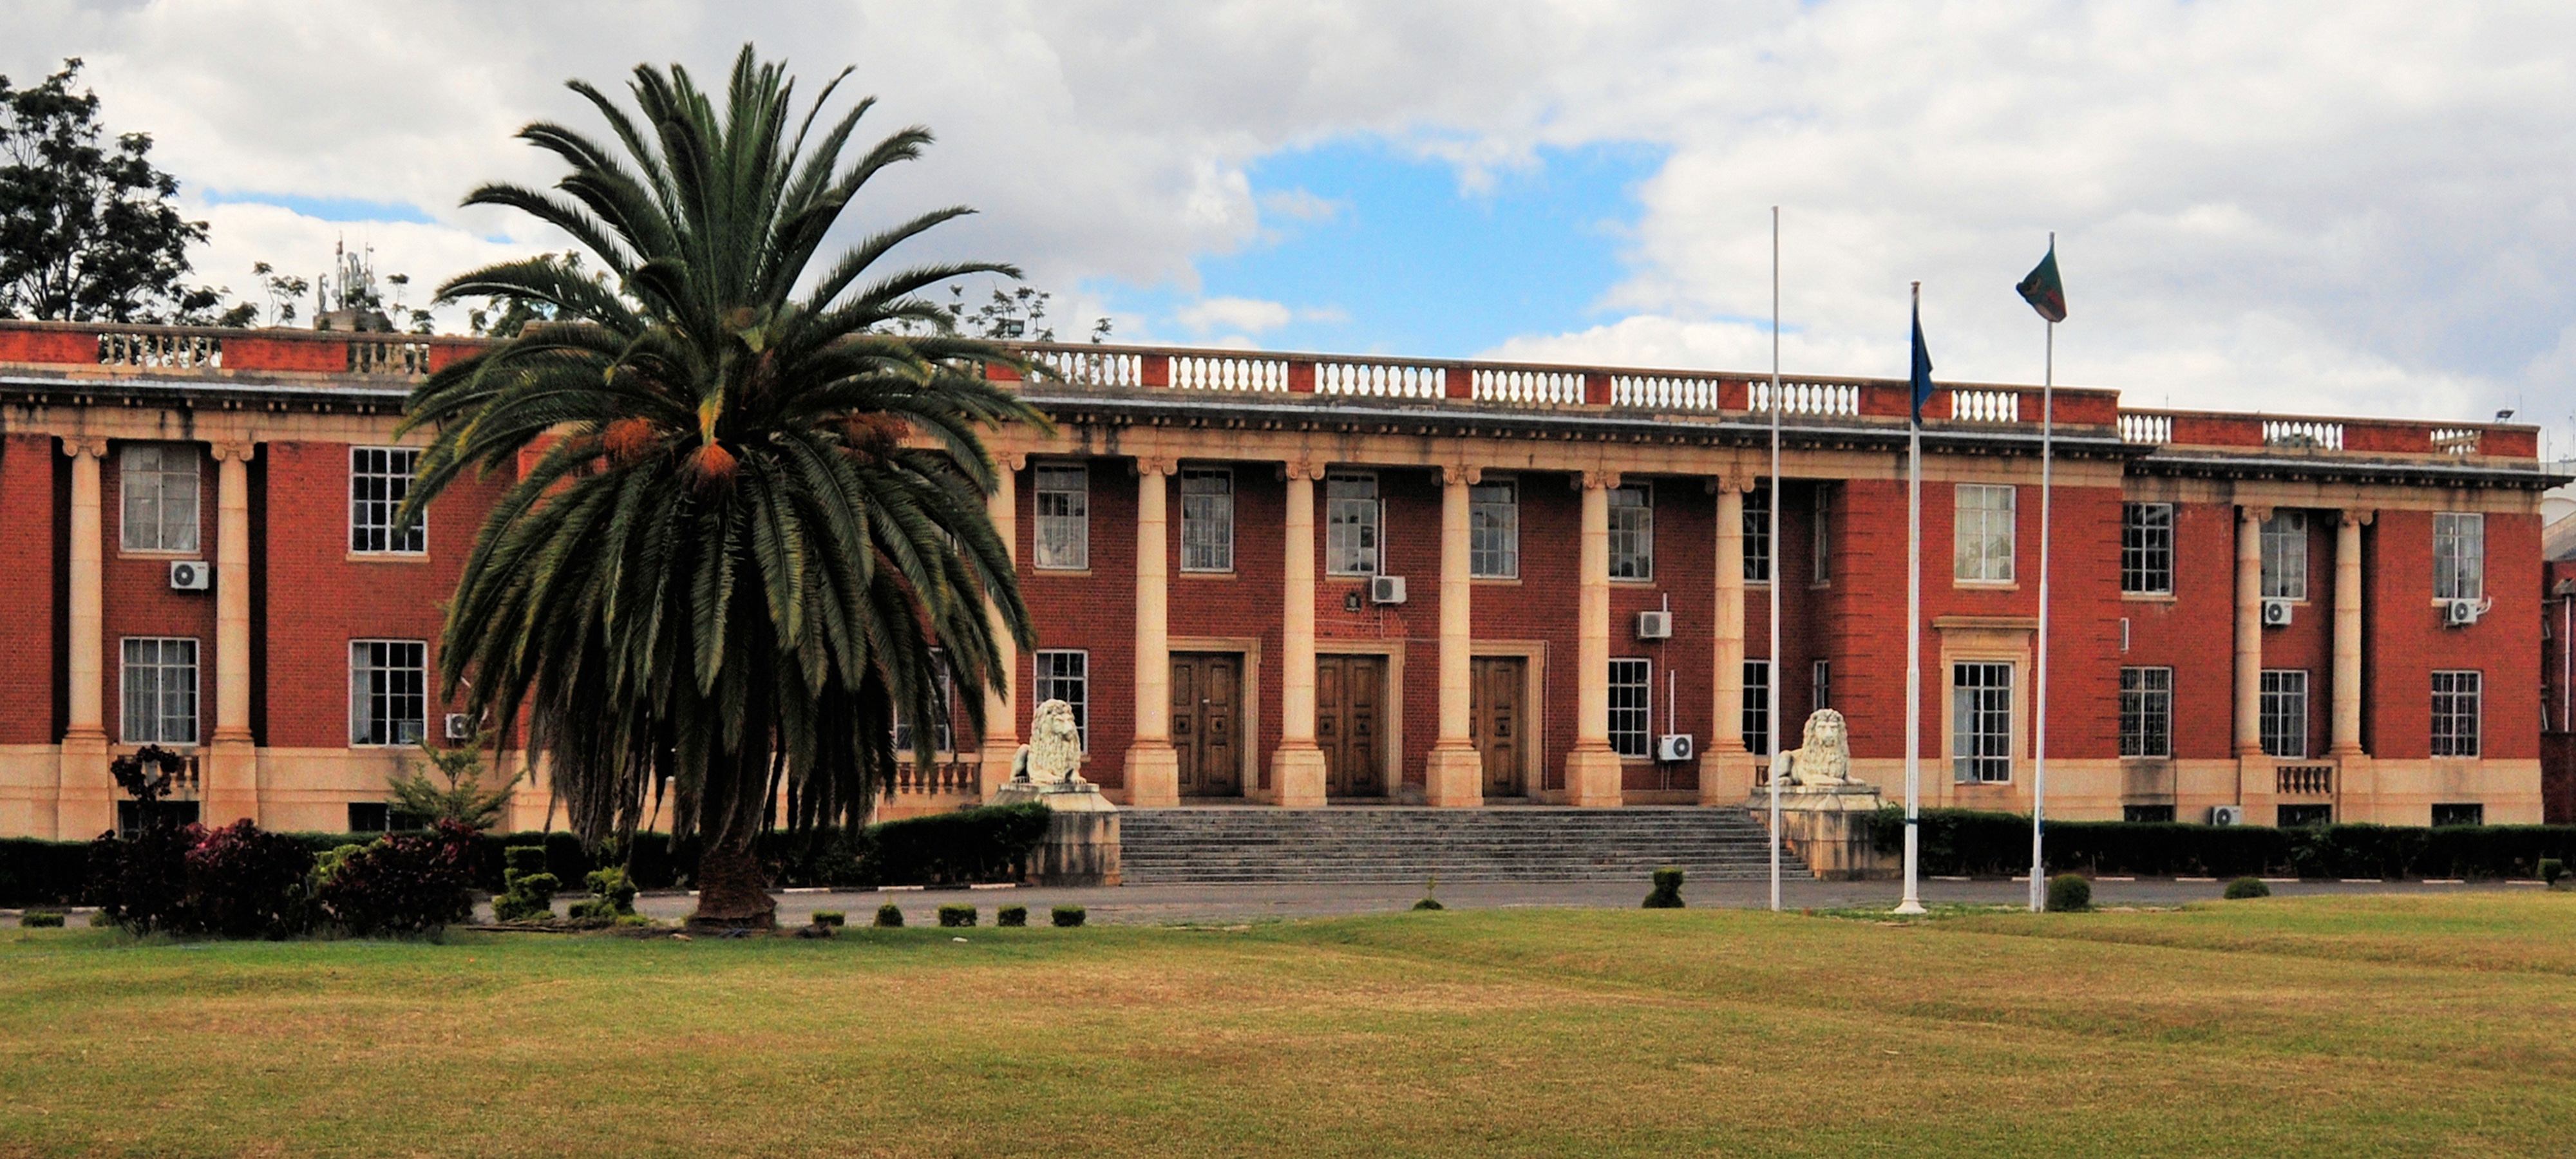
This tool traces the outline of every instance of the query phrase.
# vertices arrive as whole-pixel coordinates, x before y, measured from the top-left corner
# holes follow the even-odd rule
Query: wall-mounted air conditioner
[[[211,585],[211,569],[204,561],[171,561],[169,578],[171,589],[185,591],[207,591]]]
[[[2217,805],[2210,809],[2210,825],[2244,825],[2244,807],[2240,805]]]
[[[1406,602],[1406,580],[1399,576],[1379,576],[1371,578],[1370,599],[1374,604],[1402,604]]]
[[[1664,762],[1679,762],[1691,759],[1694,751],[1694,742],[1691,734],[1668,734],[1657,737],[1656,760]]]
[[[2293,621],[2293,602],[2286,599],[2263,599],[2261,606],[2261,621],[2264,627],[2288,627]]]
[[[2445,627],[2463,627],[2475,624],[2483,611],[2483,601],[2475,599],[2455,598],[2444,600],[2443,621]]]
[[[473,739],[472,723],[467,713],[446,713],[444,717],[443,737],[451,741],[461,741]]]
[[[1649,610],[1638,612],[1636,624],[1636,636],[1642,640],[1658,640],[1670,638],[1672,632],[1670,612],[1666,611]]]

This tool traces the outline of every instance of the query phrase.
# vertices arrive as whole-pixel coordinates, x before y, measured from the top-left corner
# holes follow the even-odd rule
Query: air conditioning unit
[[[2443,608],[2443,624],[2447,627],[2463,627],[2475,624],[2484,610],[2482,600],[2455,598],[2445,600]]]
[[[1404,578],[1399,576],[1379,576],[1371,578],[1370,599],[1374,604],[1402,604],[1406,602],[1406,583]]]
[[[2209,823],[2213,825],[2244,825],[2244,807],[2240,805],[2218,805],[2211,808]]]
[[[445,739],[452,741],[472,740],[474,732],[469,715],[464,713],[446,713],[444,717],[443,735]]]
[[[2286,599],[2263,599],[2261,607],[2261,621],[2264,627],[2288,627],[2293,621],[2293,602]]]
[[[1656,760],[1664,762],[1679,762],[1691,759],[1694,751],[1692,734],[1667,734],[1657,737]]]
[[[1655,640],[1666,639],[1671,636],[1671,620],[1669,611],[1651,610],[1638,612],[1635,635],[1642,640]]]
[[[186,591],[203,591],[211,589],[212,570],[204,561],[172,561],[170,565],[169,580],[172,589]]]

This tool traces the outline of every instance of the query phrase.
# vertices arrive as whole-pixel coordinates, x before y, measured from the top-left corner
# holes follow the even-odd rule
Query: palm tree
[[[585,277],[544,258],[498,264],[449,280],[439,297],[506,296],[543,305],[553,321],[433,375],[410,395],[404,428],[433,430],[404,519],[469,470],[523,469],[483,524],[447,613],[439,666],[444,689],[498,722],[527,718],[529,751],[545,753],[572,827],[588,840],[629,835],[670,790],[676,837],[700,836],[698,924],[773,925],[775,910],[754,846],[785,800],[788,823],[801,827],[859,824],[893,769],[892,724],[946,711],[949,680],[979,733],[984,682],[1002,678],[987,597],[1014,638],[1032,639],[1008,555],[982,505],[995,484],[979,432],[989,424],[1046,420],[982,378],[985,363],[1027,364],[995,345],[957,336],[923,290],[961,275],[1018,271],[982,262],[874,272],[892,248],[970,209],[942,208],[870,236],[809,279],[816,251],[862,184],[888,165],[917,157],[932,138],[919,126],[894,132],[845,167],[840,158],[870,99],[812,135],[840,74],[797,120],[783,66],[759,62],[748,44],[736,59],[721,111],[680,66],[634,70],[635,118],[587,83],[569,83],[606,118],[622,154],[558,124],[533,122],[518,135],[571,165],[553,192],[487,184],[463,203],[515,207],[571,235],[606,277]],[[915,729],[915,759],[928,761],[934,728]]]

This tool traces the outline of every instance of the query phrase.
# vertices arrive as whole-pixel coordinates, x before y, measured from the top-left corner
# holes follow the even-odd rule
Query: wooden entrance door
[[[1171,658],[1172,744],[1178,756],[1179,792],[1186,796],[1241,796],[1242,786],[1239,740],[1241,705],[1241,656],[1233,653],[1173,653]]]
[[[1383,707],[1387,661],[1382,655],[1322,655],[1317,657],[1317,742],[1326,757],[1328,797],[1380,797],[1387,794],[1383,768]]]
[[[1471,735],[1482,756],[1484,796],[1505,797],[1525,795],[1524,764],[1526,738],[1525,699],[1527,661],[1522,657],[1475,657],[1471,662]]]

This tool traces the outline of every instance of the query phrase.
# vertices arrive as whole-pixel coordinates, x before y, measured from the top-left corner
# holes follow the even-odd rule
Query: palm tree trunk
[[[724,777],[730,784],[708,784],[701,808],[704,839],[697,872],[698,906],[686,921],[691,928],[775,929],[777,907],[756,849],[769,805],[768,782],[770,745],[766,728],[748,727],[740,752],[717,757],[719,768],[711,771],[710,782]],[[752,715],[753,720],[766,720],[766,711]]]

